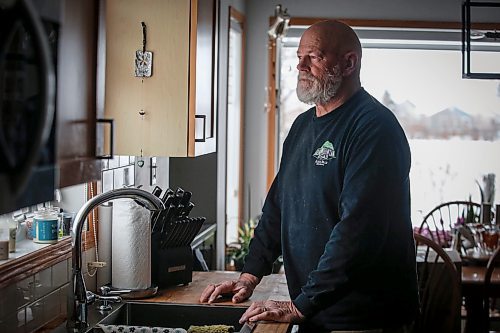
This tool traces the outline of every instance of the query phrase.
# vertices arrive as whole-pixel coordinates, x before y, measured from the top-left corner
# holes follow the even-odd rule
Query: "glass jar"
[[[57,243],[58,239],[58,229],[59,223],[58,210],[51,208],[44,208],[46,209],[41,209],[35,212],[33,220],[34,227],[35,233],[34,242],[38,243],[42,243],[49,244]]]

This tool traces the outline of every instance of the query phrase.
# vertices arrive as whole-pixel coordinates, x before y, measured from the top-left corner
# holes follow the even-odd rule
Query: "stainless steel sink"
[[[148,326],[178,328],[188,329],[190,325],[214,325],[221,324],[234,326],[236,331],[240,330],[242,326],[238,321],[246,309],[245,307],[233,306],[207,305],[198,305],[163,303],[150,303],[128,302],[123,304],[100,322],[102,324],[139,326]]]

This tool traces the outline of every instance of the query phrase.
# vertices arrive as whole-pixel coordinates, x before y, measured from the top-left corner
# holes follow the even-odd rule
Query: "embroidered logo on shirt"
[[[325,141],[321,147],[317,149],[313,155],[314,158],[316,159],[315,164],[319,166],[323,166],[327,164],[331,159],[336,158],[335,149],[332,143],[328,141]]]

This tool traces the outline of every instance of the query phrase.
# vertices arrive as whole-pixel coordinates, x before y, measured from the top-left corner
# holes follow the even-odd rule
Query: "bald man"
[[[405,134],[392,113],[364,90],[360,85],[361,46],[356,34],[349,26],[337,21],[325,21],[313,25],[304,32],[297,51],[299,72],[297,94],[300,100],[315,106],[297,117],[284,143],[280,169],[270,188],[240,279],[207,286],[200,298],[201,302],[214,302],[222,293],[232,293],[235,304],[249,298],[262,277],[270,273],[273,261],[282,253],[291,302],[272,301],[254,302],[241,318],[241,322],[264,320],[298,323],[301,332],[409,332],[418,310],[415,248],[410,217],[409,172],[410,168],[410,151]]]

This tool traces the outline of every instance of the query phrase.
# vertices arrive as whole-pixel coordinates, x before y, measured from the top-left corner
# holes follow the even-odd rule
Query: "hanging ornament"
[[[152,63],[153,55],[151,51],[146,51],[146,40],[147,42],[146,33],[146,27],[145,22],[141,22],[142,27],[143,41],[143,45],[142,50],[137,50],[135,58],[135,77],[152,77]]]
[[[142,168],[144,165],[143,150],[141,149],[140,157],[139,158],[136,163],[137,165],[138,166]]]

